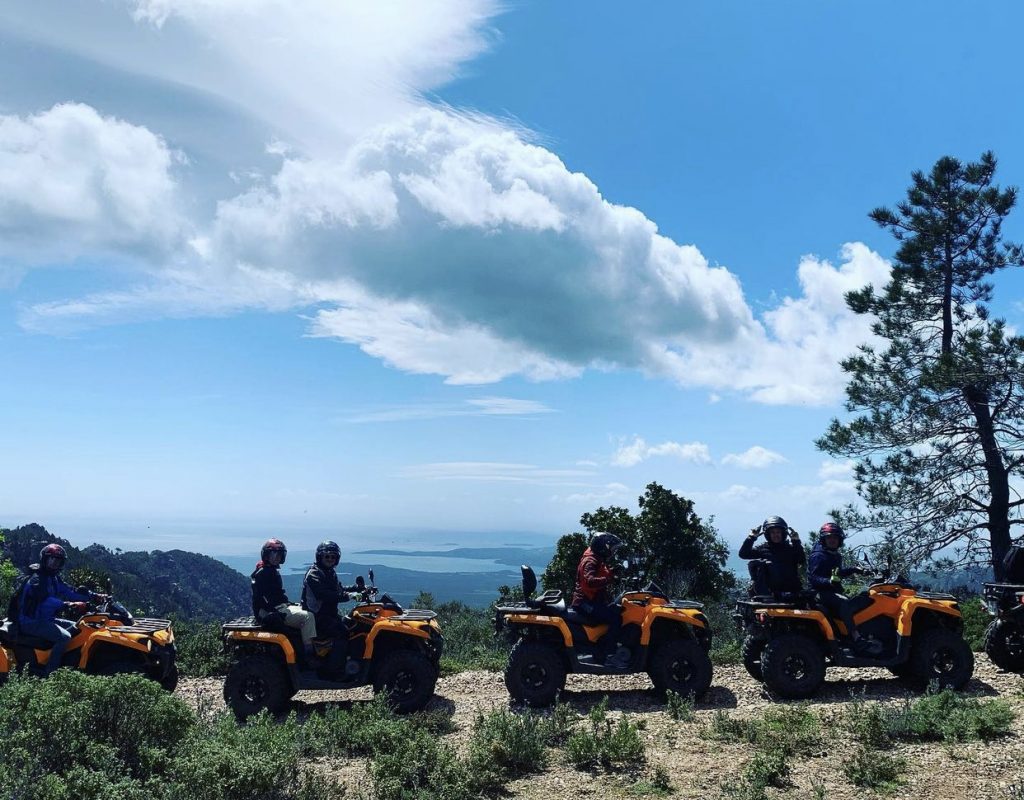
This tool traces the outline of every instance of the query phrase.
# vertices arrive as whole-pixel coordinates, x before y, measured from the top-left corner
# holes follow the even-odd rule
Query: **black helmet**
[[[612,557],[617,549],[622,545],[621,539],[613,534],[606,532],[596,532],[592,538],[590,544],[591,551],[599,557],[604,560]]]
[[[261,559],[266,563],[271,552],[280,552],[282,555],[281,564],[285,563],[287,551],[286,547],[282,541],[276,538],[271,538],[264,543],[261,550]]]
[[[63,567],[67,557],[65,549],[60,544],[52,543],[43,547],[40,553],[40,565],[45,569],[49,568],[47,559],[59,559],[60,564],[56,567],[56,571],[60,571]]]
[[[316,564],[321,567],[325,566],[323,562],[325,556],[331,554],[336,557],[335,564],[340,561],[341,553],[339,545],[332,541],[328,540],[322,542],[317,546],[315,556]]]
[[[824,542],[824,540],[830,536],[837,536],[840,541],[840,548],[845,541],[845,534],[840,525],[834,522],[825,522],[819,530],[819,541]]]
[[[780,516],[768,516],[762,524],[762,532],[766,534],[772,528],[781,528],[784,532],[788,530],[789,527],[786,521]]]

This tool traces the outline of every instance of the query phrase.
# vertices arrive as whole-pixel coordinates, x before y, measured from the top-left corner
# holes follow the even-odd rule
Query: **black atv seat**
[[[18,632],[14,622],[10,620],[4,620],[2,625],[0,625],[0,644],[11,648],[18,647],[27,647],[35,649],[46,650],[51,649],[54,642],[43,638],[29,635]]]

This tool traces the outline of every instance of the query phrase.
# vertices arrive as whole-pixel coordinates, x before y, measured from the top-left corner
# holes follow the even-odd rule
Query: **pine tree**
[[[1013,482],[1024,464],[1024,339],[1009,330],[1003,320],[989,318],[993,274],[1022,262],[1021,247],[1003,240],[1002,224],[1016,203],[1016,187],[1002,189],[993,183],[997,160],[989,151],[976,163],[963,163],[949,156],[939,159],[929,173],[915,172],[905,201],[893,208],[876,208],[869,216],[899,241],[889,284],[879,293],[871,285],[846,296],[854,313],[875,315],[873,330],[881,346],[865,345],[841,364],[848,377],[846,409],[854,415],[846,421],[834,420],[816,445],[832,455],[856,459],[856,485],[869,510],[860,514],[848,508],[847,521],[856,526],[882,529],[900,543],[909,562],[922,562],[940,553],[963,565],[990,561],[999,577],[1002,559],[1011,544],[1012,526],[1021,524],[1022,499]]]

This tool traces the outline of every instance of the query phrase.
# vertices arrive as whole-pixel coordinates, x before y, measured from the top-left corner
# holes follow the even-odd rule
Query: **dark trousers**
[[[317,629],[321,638],[330,638],[332,642],[331,649],[327,662],[327,666],[330,671],[336,673],[343,673],[347,661],[348,643],[348,629],[343,619],[338,615],[328,616],[322,615],[316,618]]]
[[[609,653],[614,651],[622,625],[621,616],[622,608],[617,604],[593,603],[585,603],[576,607],[577,611],[584,615],[589,624],[608,624],[608,629],[601,641],[604,651]]]
[[[853,615],[849,598],[841,594],[827,591],[819,591],[818,595],[819,601],[829,613],[830,616],[837,617],[844,623],[848,635],[852,636],[856,626],[853,620]]]

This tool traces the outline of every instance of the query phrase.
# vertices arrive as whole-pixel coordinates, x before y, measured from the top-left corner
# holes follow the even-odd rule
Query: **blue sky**
[[[0,14],[0,356],[5,386],[0,408],[0,525],[38,521],[76,542],[238,553],[273,532],[304,548],[330,530],[345,543],[543,540],[574,529],[581,513],[609,503],[631,506],[650,480],[692,497],[731,542],[766,515],[781,514],[802,531],[818,527],[828,509],[854,498],[848,467],[814,450],[813,441],[842,407],[840,359],[867,336],[867,323],[845,312],[842,291],[885,278],[894,244],[866,218],[870,208],[900,200],[911,173],[947,153],[969,160],[993,148],[1006,185],[1024,181],[1024,151],[1015,37],[1024,13],[1009,1],[967,9],[956,3],[541,3],[348,4],[314,0],[126,0],[75,4],[43,0],[5,4]],[[1020,326],[1024,280],[1014,274],[999,279],[997,311]],[[1024,217],[1011,217],[1007,236],[1024,240]]]

